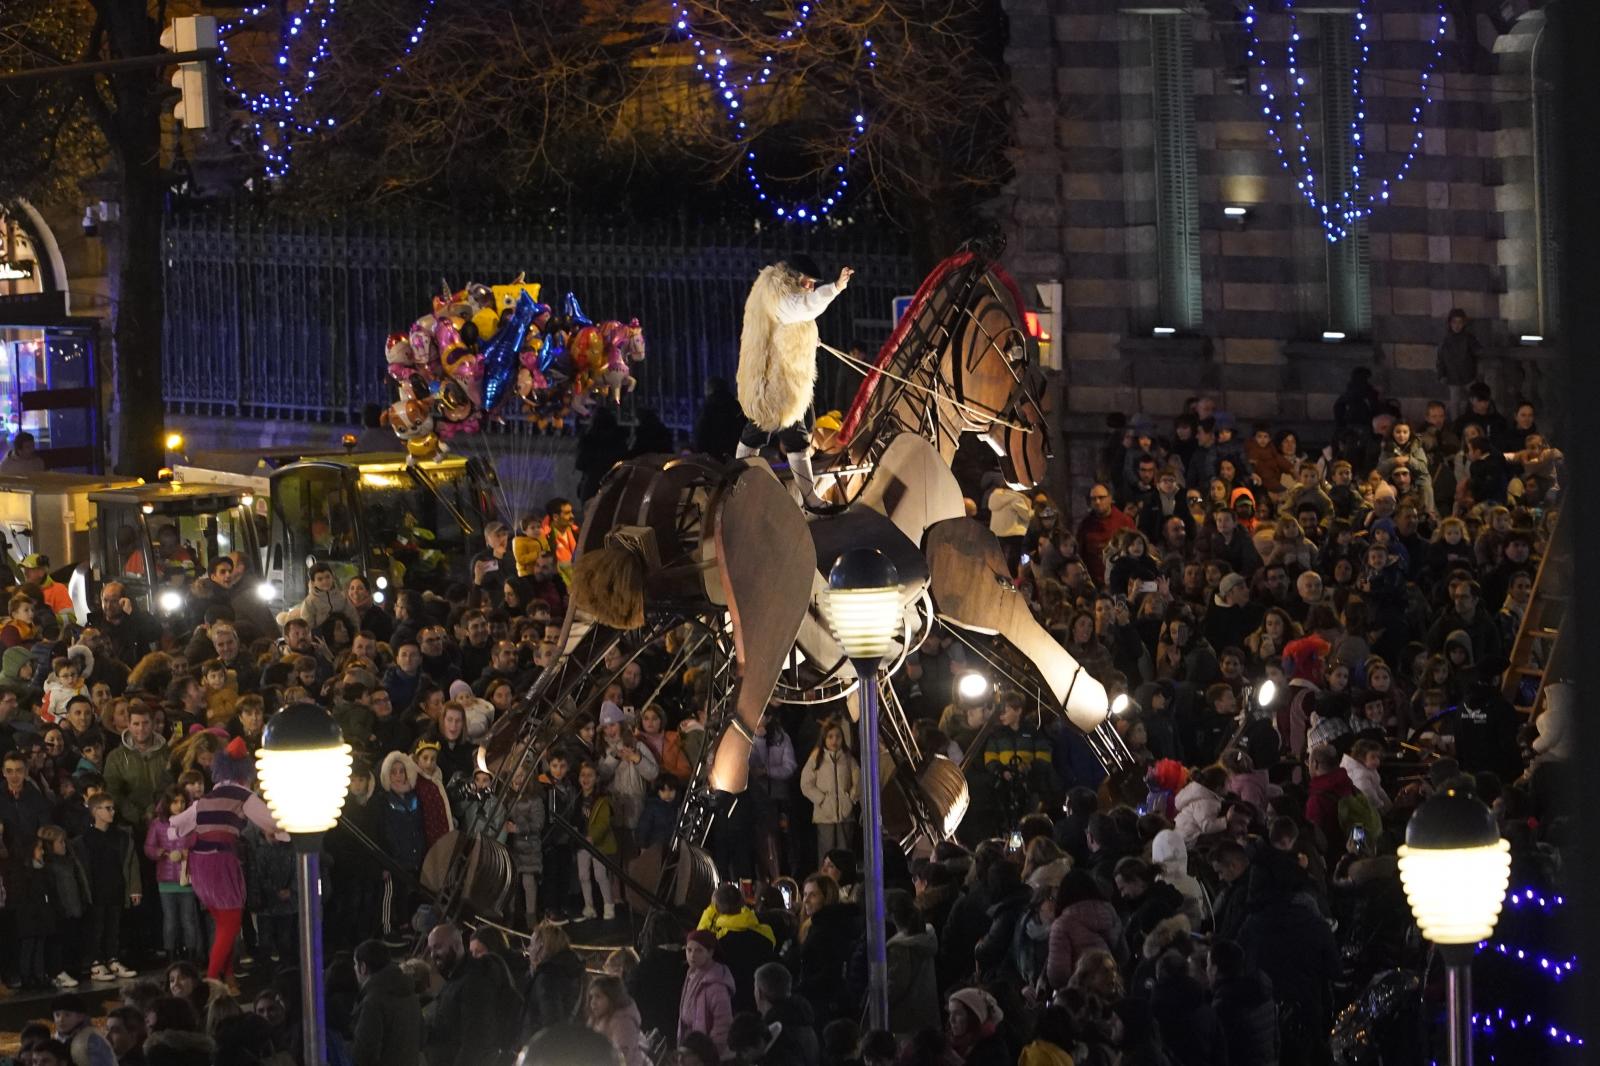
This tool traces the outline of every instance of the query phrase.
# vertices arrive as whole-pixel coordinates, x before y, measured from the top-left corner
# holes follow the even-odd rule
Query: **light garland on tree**
[[[744,142],[748,126],[741,114],[747,92],[768,83],[773,76],[774,54],[764,52],[759,74],[754,68],[740,75],[729,52],[702,38],[692,25],[683,0],[673,0],[673,29],[683,34],[695,53],[695,67],[705,81],[712,83],[736,142]],[[743,171],[759,202],[766,204],[777,218],[811,224],[819,223],[840,204],[849,186],[848,162],[856,153],[858,140],[867,131],[865,112],[858,111],[853,114],[851,129],[845,145],[846,160],[833,166],[832,185],[811,202],[782,201],[765,186],[757,167],[757,151],[748,145],[743,152]],[[777,38],[780,46],[802,34],[813,11],[813,4],[801,3],[792,22]],[[868,69],[875,68],[878,56],[873,40],[867,37],[863,42]]]
[[[1540,1019],[1530,1011],[1498,1007],[1471,1015],[1473,1029],[1486,1036],[1513,1033],[1539,1032],[1549,1043],[1565,1047],[1581,1048],[1586,1045],[1582,1036]],[[1496,940],[1477,944],[1477,954],[1491,954],[1528,963],[1531,969],[1536,962],[1537,969],[1558,983],[1577,969],[1578,959],[1576,955],[1563,959],[1547,956],[1540,951],[1515,947]],[[1543,895],[1530,888],[1509,892],[1505,901],[1512,909],[1527,912],[1537,911],[1548,914],[1562,909],[1566,903],[1564,896],[1556,894]]]
[[[1267,78],[1266,48],[1259,31],[1260,19],[1255,0],[1248,0],[1244,20],[1250,35],[1248,59],[1260,71],[1256,85],[1267,101],[1261,108],[1281,167],[1295,177],[1297,189],[1316,213],[1330,243],[1344,238],[1390,196],[1391,186],[1405,179],[1421,147],[1424,134],[1422,120],[1425,107],[1433,102],[1432,78],[1442,58],[1441,38],[1447,23],[1443,2],[1439,2],[1429,42],[1433,55],[1419,75],[1420,100],[1410,109],[1411,140],[1402,163],[1392,175],[1371,184],[1367,166],[1366,141],[1367,103],[1363,86],[1365,69],[1370,57],[1368,0],[1362,0],[1355,18],[1354,38],[1360,53],[1350,73],[1350,90],[1354,98],[1354,114],[1349,135],[1355,151],[1350,187],[1328,197],[1323,194],[1310,160],[1312,139],[1306,116],[1305,79],[1299,60],[1300,35],[1294,0],[1282,0],[1288,16],[1290,33],[1286,51],[1286,84],[1292,103],[1287,118],[1279,96]],[[1334,72],[1325,68],[1323,74],[1324,92],[1332,92]],[[1295,129],[1293,149],[1284,143],[1288,125]]]
[[[273,90],[251,93],[236,84],[226,35],[247,28],[247,23],[270,10],[266,3],[246,8],[241,16],[220,25],[221,74],[225,88],[237,96],[251,114],[251,127],[265,160],[264,172],[270,180],[287,175],[295,136],[309,136],[336,124],[333,117],[308,122],[301,119],[300,108],[313,87],[318,65],[331,55],[329,25],[335,15],[337,0],[307,0],[297,14],[284,9],[279,46],[273,67],[278,73]],[[408,35],[399,60],[384,75],[385,80],[400,71],[421,40],[438,0],[426,0],[422,13]],[[296,88],[290,88],[293,49],[314,22],[318,40]],[[381,87],[374,90],[374,96],[383,94]]]

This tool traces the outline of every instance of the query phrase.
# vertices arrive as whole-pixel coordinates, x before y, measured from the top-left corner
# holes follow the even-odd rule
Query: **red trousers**
[[[233,951],[242,923],[242,908],[208,909],[215,924],[215,935],[211,948],[207,976],[214,979],[227,979],[233,975]]]

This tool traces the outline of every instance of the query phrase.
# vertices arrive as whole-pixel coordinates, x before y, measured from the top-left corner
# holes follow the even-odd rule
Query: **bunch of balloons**
[[[638,319],[593,321],[584,314],[574,294],[567,293],[560,313],[539,300],[541,285],[519,278],[507,285],[472,283],[453,293],[446,285],[433,300],[432,311],[413,322],[407,332],[390,334],[386,347],[388,373],[396,388],[396,397],[382,418],[405,443],[411,460],[430,460],[447,451],[454,436],[481,432],[487,421],[529,421],[542,430],[555,430],[591,413],[597,401],[617,402],[637,385],[629,367],[645,358],[645,342]]]

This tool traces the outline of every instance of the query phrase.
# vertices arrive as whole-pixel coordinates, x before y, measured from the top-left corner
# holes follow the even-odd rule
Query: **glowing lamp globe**
[[[1406,842],[1398,851],[1400,876],[1414,916],[1425,938],[1438,945],[1471,945],[1487,939],[1494,929],[1509,884],[1510,864],[1509,842],[1502,838],[1492,812],[1472,794],[1451,789],[1428,800],[1412,815],[1406,831]]]
[[[962,675],[958,681],[958,695],[968,701],[978,701],[989,694],[991,687],[989,680],[981,674],[974,672]]]
[[[1130,698],[1125,692],[1115,697],[1112,701],[1109,708],[1110,714],[1115,715],[1120,715],[1125,713],[1128,709],[1130,705]]]
[[[876,549],[856,548],[842,554],[831,569],[827,588],[820,597],[820,605],[825,621],[849,658],[856,660],[880,659],[887,653],[901,627],[902,609],[897,570],[884,554]]]
[[[1273,703],[1277,694],[1275,681],[1268,679],[1261,683],[1256,692],[1258,707],[1268,707]]]
[[[290,705],[267,722],[257,757],[257,773],[261,791],[280,828],[291,834],[313,834],[327,831],[336,824],[347,796],[352,764],[351,751],[332,715],[317,704],[307,702]]]

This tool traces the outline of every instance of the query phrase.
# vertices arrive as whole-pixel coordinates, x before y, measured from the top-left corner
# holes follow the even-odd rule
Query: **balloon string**
[[[818,346],[864,376],[874,373],[882,375],[911,388],[925,393],[937,401],[949,404],[982,420],[1024,433],[1034,433],[1034,428],[1010,421],[993,412],[987,411],[946,395],[932,388],[913,381],[848,354],[819,340]]]

